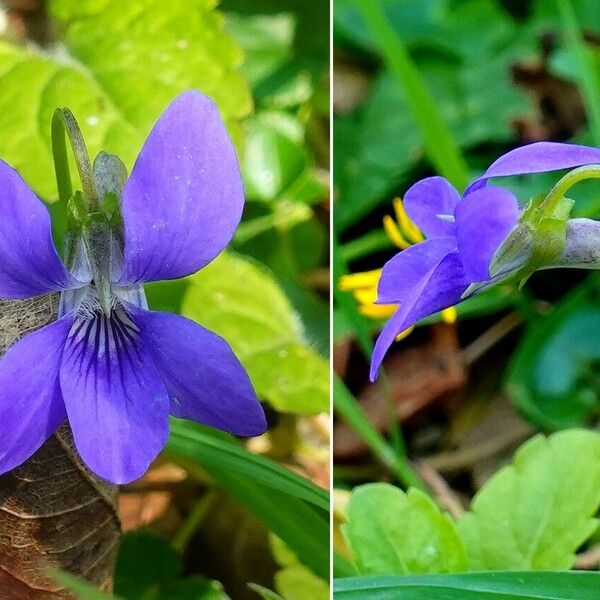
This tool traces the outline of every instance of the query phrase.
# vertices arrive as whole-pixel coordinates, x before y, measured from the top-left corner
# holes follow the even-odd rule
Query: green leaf
[[[576,550],[595,530],[597,521],[593,518],[600,503],[600,433],[575,429],[556,433],[548,437],[536,436],[523,445],[516,453],[512,465],[503,468],[476,494],[470,511],[459,520],[458,528],[468,550],[470,570],[488,570],[511,569],[532,570],[567,569],[573,566]]]
[[[334,599],[339,600],[393,600],[401,598],[405,600],[489,600],[596,600],[600,586],[600,573],[593,572],[491,572],[453,575],[411,577],[364,577],[339,579],[334,582]]]
[[[302,564],[294,553],[276,536],[271,535],[270,539],[273,556],[282,569],[275,573],[275,588],[285,600],[328,600],[330,596],[329,584],[323,579],[318,577]]]
[[[405,92],[389,71],[384,71],[374,82],[370,95],[358,115],[351,118],[336,119],[334,128],[337,168],[334,172],[342,199],[336,212],[336,223],[344,229],[369,212],[391,193],[404,186],[407,176],[424,155],[424,140],[416,122],[409,111]],[[463,68],[446,60],[432,58],[419,62],[420,71],[428,87],[436,98],[438,109],[461,148],[470,149],[482,143],[509,141],[513,135],[510,126],[510,117],[526,109],[526,100],[508,81],[509,65],[513,52]],[[486,85],[490,78],[503,84],[496,86]]]
[[[304,125],[295,117],[280,111],[264,111],[245,122],[245,144],[242,163],[242,171],[246,185],[246,192],[248,199],[269,203],[288,201],[310,203],[323,198],[327,190],[327,182],[320,179],[313,167],[304,142]]]
[[[258,584],[250,583],[249,587],[263,598],[263,600],[285,600],[275,592]]]
[[[167,449],[172,454],[195,461],[203,465],[209,465],[222,471],[246,477],[263,487],[275,490],[310,503],[324,511],[329,511],[329,494],[309,480],[267,458],[251,453],[229,435],[188,421],[171,419],[171,431]]]
[[[182,313],[222,336],[230,343],[235,353],[247,369],[258,394],[279,410],[301,414],[314,414],[329,409],[329,370],[326,361],[311,349],[304,340],[301,324],[293,308],[268,271],[257,263],[234,255],[225,253],[191,278],[182,303]]]
[[[171,419],[171,434],[167,449],[169,453],[201,465],[215,480],[220,486],[234,496],[273,532],[283,540],[302,562],[323,578],[329,577],[329,502],[327,492],[272,461],[252,454],[242,448],[227,435],[190,422]]]
[[[512,400],[528,419],[541,427],[557,429],[575,426],[584,422],[595,414],[598,408],[597,379],[600,369],[600,309],[591,301],[581,297],[581,293],[576,292],[556,305],[551,315],[542,316],[530,324],[509,364],[505,387]]]
[[[220,584],[200,576],[181,578],[182,562],[177,552],[160,536],[148,530],[127,532],[121,539],[115,570],[114,583],[115,593],[126,600],[160,600],[168,598],[180,600],[227,600],[227,596],[223,591]]]
[[[226,17],[225,30],[235,38],[245,52],[246,57],[240,70],[254,87],[283,64],[291,58],[295,26],[295,18],[290,14],[241,16],[234,13],[228,13]]]
[[[234,139],[241,137],[237,122],[251,112],[252,102],[249,88],[237,69],[242,60],[241,51],[223,30],[221,15],[214,10],[214,0],[200,0],[192,5],[184,0],[165,3],[160,0],[142,0],[124,3],[117,0],[95,0],[83,3],[76,0],[53,0],[48,9],[59,22],[60,36],[65,45],[52,54],[0,42],[0,143],[2,158],[14,166],[43,198],[54,199],[56,195],[50,149],[50,124],[54,108],[68,106],[79,122],[92,157],[101,150],[117,154],[130,169],[149,129],[162,111],[179,92],[192,88],[198,89],[215,99]]]
[[[329,586],[326,581],[316,576],[307,568],[300,564],[287,567],[279,571],[275,574],[275,585],[277,590],[285,600],[329,600],[330,594]]]
[[[406,493],[391,485],[383,483],[361,485],[353,491],[347,510],[347,523],[342,527],[359,571],[364,574],[417,574],[459,572],[467,569],[467,559],[464,546],[458,535],[455,524],[448,515],[442,513],[434,502],[422,491],[412,488]]]

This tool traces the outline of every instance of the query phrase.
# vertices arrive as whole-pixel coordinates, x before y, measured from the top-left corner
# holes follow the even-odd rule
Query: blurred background
[[[120,490],[118,511],[126,534],[119,553],[115,590],[121,598],[252,598],[281,596],[287,600],[328,598],[329,550],[328,514],[329,456],[329,49],[329,3],[294,0],[201,0],[164,2],[160,0],[6,0],[0,13],[0,157],[14,166],[49,206],[57,197],[50,147],[50,121],[55,107],[68,106],[80,123],[92,160],[100,149],[119,155],[129,169],[151,127],[163,109],[181,91],[194,87],[215,99],[240,155],[247,199],[243,220],[228,251],[199,273],[181,281],[148,285],[149,307],[186,315],[225,337],[247,369],[268,414],[269,430],[264,436],[244,442],[189,423],[174,422],[168,448],[144,479]],[[98,597],[80,589],[81,597]]]
[[[600,146],[600,7],[596,1],[512,0],[385,0],[378,2],[398,44],[373,33],[356,2],[335,0],[333,96],[334,118],[334,228],[335,260],[334,355],[335,381],[334,472],[337,523],[343,520],[349,490],[360,483],[389,480],[404,487],[420,476],[451,514],[467,503],[489,477],[512,456],[515,447],[535,433],[597,423],[600,404],[600,286],[596,273],[559,270],[536,273],[522,290],[499,286],[419,324],[392,347],[384,364],[386,376],[375,384],[368,383],[368,359],[374,338],[391,312],[373,304],[380,267],[399,250],[423,238],[409,222],[398,199],[417,179],[440,173],[425,145],[426,136],[455,146],[466,167],[455,179],[463,183],[479,174],[498,156],[521,144],[542,140],[569,141]],[[562,173],[502,179],[525,205],[534,194],[548,190]],[[576,200],[574,216],[600,217],[600,193],[597,183],[587,182],[569,191]],[[429,115],[417,84],[423,84],[433,102]],[[349,555],[336,528],[336,550]],[[385,55],[400,57],[392,73]],[[407,458],[415,461],[416,471],[407,470]],[[422,113],[414,112],[415,99]]]

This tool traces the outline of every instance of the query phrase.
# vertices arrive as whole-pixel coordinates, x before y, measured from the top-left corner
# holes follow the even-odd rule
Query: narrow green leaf
[[[436,103],[423,81],[406,48],[389,23],[378,0],[357,0],[366,21],[378,43],[385,60],[391,72],[395,75],[398,85],[404,89],[409,107],[422,132],[427,155],[438,172],[449,180],[456,187],[461,191],[469,182],[469,173],[467,165],[449,129],[441,116]]]
[[[353,491],[347,510],[347,523],[342,527],[359,571],[364,574],[416,574],[461,572],[467,570],[467,558],[465,548],[459,536],[454,522],[422,491],[412,488],[407,493],[387,483],[373,483],[360,486]]]
[[[333,401],[334,409],[367,445],[384,465],[391,470],[401,483],[409,487],[425,488],[424,484],[410,465],[407,458],[397,453],[371,424],[361,409],[357,401],[339,378],[334,373],[333,388]]]
[[[366,577],[339,579],[334,581],[334,599],[339,600],[428,600],[432,599],[441,600],[597,600],[600,587],[600,572],[525,572],[496,572],[414,577]]]
[[[595,144],[600,147],[600,85],[597,71],[593,62],[586,50],[585,43],[570,0],[555,0],[559,12],[561,23],[569,45],[576,59],[579,68],[577,69],[578,81]]]
[[[188,421],[171,419],[171,436],[166,450],[171,454],[189,460],[195,461],[204,466],[209,465],[214,469],[245,477],[262,486],[308,502],[324,511],[329,511],[329,494],[306,478],[302,477],[271,460],[249,452],[230,436]]]
[[[600,433],[574,429],[556,433],[548,437],[536,436],[524,444],[516,453],[512,464],[500,470],[480,491],[473,500],[471,511],[462,516],[458,524],[460,534],[466,544],[471,570],[521,569],[526,570],[568,569],[573,565],[576,549],[596,530],[597,522],[594,518],[600,504]]]
[[[303,564],[307,565],[315,574],[324,579],[329,578],[329,520],[325,514],[303,501],[275,490],[262,487],[249,479],[229,471],[221,471],[217,466],[203,465],[220,485],[235,497],[273,532],[285,542]]]
[[[271,461],[252,454],[243,449],[227,435],[187,422],[173,419],[170,440],[166,451],[185,459],[199,463],[215,480],[221,487],[233,495],[251,512],[288,545],[301,562],[309,567],[322,578],[327,578],[329,571],[329,502],[327,492]]]
[[[259,595],[264,600],[284,600],[280,595],[273,591],[258,584],[250,583],[249,587]]]

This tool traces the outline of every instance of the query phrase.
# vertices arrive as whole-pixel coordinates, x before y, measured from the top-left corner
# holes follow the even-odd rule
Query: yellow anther
[[[372,304],[376,302],[377,296],[377,286],[371,287],[358,289],[353,292],[355,299],[361,304]]]
[[[409,336],[412,331],[414,330],[414,326],[409,327],[398,334],[396,336],[394,341],[398,342],[404,339]]]
[[[412,244],[404,238],[396,222],[391,216],[387,215],[383,219],[383,225],[384,229],[388,236],[395,245],[401,249],[406,249]]]
[[[381,268],[375,270],[345,275],[339,279],[339,289],[343,291],[351,291],[358,305],[358,311],[364,316],[374,319],[386,319],[392,316],[398,308],[398,304],[376,304],[378,283],[382,272]],[[395,218],[387,214],[383,219],[383,227],[392,242],[401,249],[405,249],[424,240],[424,236],[415,224],[410,219],[404,208],[403,201],[397,197],[393,202]],[[447,323],[454,323],[457,318],[457,312],[454,306],[441,311],[441,319]],[[400,332],[395,338],[396,342],[405,339],[415,328],[412,326]]]
[[[367,317],[374,319],[386,319],[392,316],[396,311],[398,307],[397,305],[389,304],[384,304],[380,305],[371,303],[372,304],[360,304],[358,309],[361,314]]]
[[[424,240],[424,236],[415,224],[411,220],[406,212],[402,199],[396,197],[393,201],[393,205],[396,218],[401,230],[406,238],[413,244],[418,243]]]
[[[441,317],[444,322],[450,324],[454,323],[457,319],[457,311],[455,307],[450,307],[441,311]]]
[[[377,269],[371,271],[355,273],[342,276],[339,281],[339,289],[342,291],[352,291],[364,288],[376,287],[381,274],[381,269]]]

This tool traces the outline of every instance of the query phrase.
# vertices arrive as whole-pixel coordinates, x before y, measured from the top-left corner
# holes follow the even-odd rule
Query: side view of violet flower
[[[482,176],[471,183],[462,197],[447,180],[441,177],[430,177],[417,182],[405,193],[404,204],[407,214],[426,236],[426,240],[397,254],[384,265],[378,287],[377,304],[399,304],[398,309],[385,325],[375,345],[372,357],[370,379],[375,379],[384,357],[397,335],[421,319],[460,302],[469,296],[497,282],[522,273],[524,279],[531,273],[522,271],[557,267],[600,268],[600,223],[589,219],[567,219],[572,204],[564,199],[563,193],[570,185],[590,174],[578,174],[562,188],[558,185],[546,199],[546,208],[553,192],[551,211],[543,211],[534,203],[522,212],[515,196],[509,190],[489,183],[491,178],[576,168],[600,164],[600,149],[577,145],[548,142],[539,142],[513,150],[497,159]],[[544,230],[543,236],[535,229]]]
[[[67,418],[79,453],[92,472],[113,483],[126,483],[140,477],[167,442],[169,413],[243,436],[259,435],[266,427],[264,413],[243,367],[223,339],[183,316],[148,310],[142,283],[188,276],[209,264],[228,244],[240,220],[245,200],[236,154],[214,102],[198,92],[189,90],[176,98],[162,114],[146,140],[128,179],[122,182],[102,165],[111,162],[108,155],[100,155],[95,164],[95,185],[100,197],[100,210],[86,218],[82,236],[73,242],[73,258],[64,265],[53,244],[49,212],[15,170],[0,160],[0,298],[21,299],[56,291],[62,292],[58,320],[24,337],[10,348],[0,362],[0,474],[25,462]],[[111,199],[116,200],[116,218],[102,218]]]

